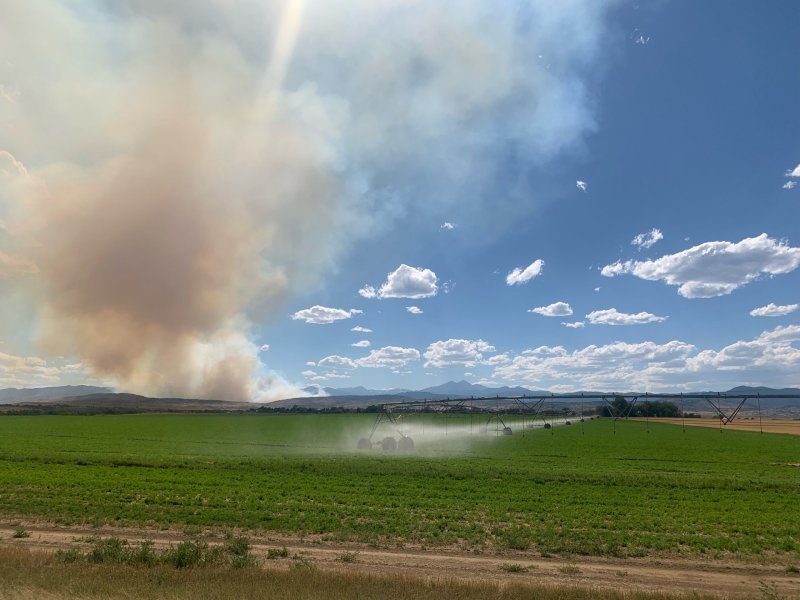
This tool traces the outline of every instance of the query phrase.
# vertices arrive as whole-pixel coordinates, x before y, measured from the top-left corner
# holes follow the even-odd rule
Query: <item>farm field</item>
[[[385,547],[442,547],[477,552],[527,551],[548,554],[624,556],[735,556],[767,559],[779,553],[795,559],[800,555],[800,437],[692,428],[657,423],[617,422],[594,420],[583,424],[498,437],[466,433],[466,423],[452,417],[445,437],[440,417],[427,416],[427,431],[418,435],[414,452],[354,451],[355,440],[373,425],[373,415],[139,415],[82,417],[3,417],[0,421],[0,513],[5,523],[18,519],[67,525],[140,526],[201,530],[205,528],[234,528],[299,536],[324,542],[356,542]]]

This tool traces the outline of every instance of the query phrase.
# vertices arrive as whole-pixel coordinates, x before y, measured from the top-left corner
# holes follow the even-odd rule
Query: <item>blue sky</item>
[[[88,10],[41,1],[14,11],[18,31],[38,26],[63,42],[65,67],[49,65],[40,45],[18,34],[0,49],[8,58],[0,73],[0,150],[2,154],[0,288],[3,297],[0,380],[11,386],[103,381],[132,391],[267,399],[293,395],[305,385],[423,388],[450,379],[560,391],[584,389],[667,391],[721,389],[743,384],[800,387],[800,79],[797,71],[799,8],[796,2],[526,2],[492,3],[344,2],[337,10],[318,2],[263,3],[253,0],[236,9],[210,1],[194,12],[142,1],[114,11],[99,1]],[[69,41],[81,29],[93,33],[106,59]],[[86,241],[86,231],[112,232],[99,248]],[[162,242],[171,236],[188,251]],[[173,85],[176,71],[190,81]],[[94,89],[88,100],[74,89]]]

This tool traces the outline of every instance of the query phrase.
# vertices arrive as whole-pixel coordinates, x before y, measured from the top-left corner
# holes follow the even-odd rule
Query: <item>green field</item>
[[[447,436],[443,436],[443,418],[427,415],[425,434],[415,433],[417,448],[409,454],[354,450],[354,442],[373,422],[372,415],[139,415],[131,416],[0,416],[0,515],[5,519],[42,519],[62,524],[237,527],[387,545],[457,546],[477,551],[513,549],[561,553],[631,556],[661,554],[767,556],[775,553],[800,554],[800,437],[707,429],[629,422],[604,420],[515,434],[511,436],[468,435],[468,418],[449,418]],[[455,435],[459,425],[467,435]]]

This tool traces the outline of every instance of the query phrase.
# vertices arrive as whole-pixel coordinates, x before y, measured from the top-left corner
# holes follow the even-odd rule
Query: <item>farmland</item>
[[[500,437],[464,434],[466,423],[450,422],[449,435],[443,435],[442,419],[429,415],[426,433],[416,437],[417,447],[412,453],[356,452],[353,441],[373,424],[370,415],[140,415],[81,417],[3,417],[0,421],[0,512],[7,523],[14,519],[47,521],[51,523],[179,528],[234,528],[309,537],[324,542],[356,542],[383,547],[442,547],[478,552],[525,551],[558,555],[770,557],[776,554],[800,557],[800,438],[786,435],[749,433],[636,422],[612,423],[609,419]]]

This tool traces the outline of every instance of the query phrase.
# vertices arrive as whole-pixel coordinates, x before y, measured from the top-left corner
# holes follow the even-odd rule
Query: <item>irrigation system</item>
[[[791,394],[667,393],[656,394],[646,393],[583,393],[578,394],[466,397],[429,400],[410,400],[379,404],[380,409],[368,437],[361,438],[357,445],[358,449],[411,450],[415,446],[408,428],[404,426],[403,419],[409,415],[432,413],[443,415],[451,413],[470,415],[471,430],[474,416],[480,416],[479,432],[501,435],[512,435],[513,431],[503,418],[511,414],[523,416],[522,433],[528,427],[536,427],[536,421],[542,419],[542,428],[551,429],[555,421],[553,413],[548,422],[545,402],[581,401],[579,419],[582,424],[585,418],[583,407],[585,401],[602,401],[615,424],[614,429],[616,433],[616,421],[630,417],[636,405],[661,400],[680,402],[681,417],[685,420],[684,404],[688,400],[704,400],[713,410],[719,421],[720,431],[735,420],[748,401],[756,401],[760,430],[763,434],[761,399],[800,399],[800,394]],[[380,440],[373,439],[382,424],[390,425],[397,437],[389,435]],[[624,409],[613,401],[619,398],[625,399]],[[570,420],[563,420],[564,424],[571,424]]]

